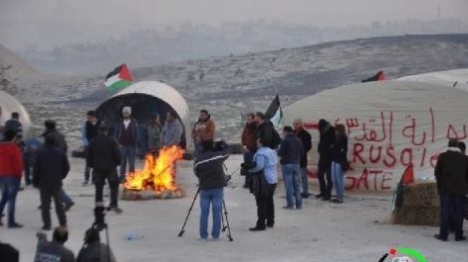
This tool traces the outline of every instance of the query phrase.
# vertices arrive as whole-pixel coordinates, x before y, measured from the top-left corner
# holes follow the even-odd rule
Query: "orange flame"
[[[184,150],[177,146],[172,146],[170,147],[164,147],[160,149],[158,157],[148,153],[145,158],[145,164],[143,170],[138,170],[134,173],[128,174],[124,187],[128,189],[137,191],[144,190],[153,190],[157,192],[161,192],[167,190],[173,191],[179,188],[175,183],[175,162],[183,158]]]

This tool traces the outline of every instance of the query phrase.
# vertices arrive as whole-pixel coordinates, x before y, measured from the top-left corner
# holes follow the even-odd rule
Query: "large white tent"
[[[456,138],[463,140],[467,138],[467,131],[468,93],[459,89],[422,82],[390,81],[380,81],[378,82],[360,83],[328,90],[299,101],[285,108],[284,113],[284,124],[291,125],[295,118],[301,118],[305,123],[306,128],[311,132],[313,139],[313,148],[309,154],[310,172],[315,175],[318,157],[317,150],[319,135],[317,123],[322,118],[328,121],[334,125],[340,123],[345,125],[349,137],[348,152],[348,158],[352,169],[346,173],[346,186],[348,190],[367,191],[380,191],[389,192],[394,189],[404,170],[409,164],[413,163],[416,179],[433,179],[433,170],[438,154],[446,149],[448,138]]]
[[[20,116],[20,121],[23,126],[23,133],[25,137],[29,137],[30,133],[31,125],[30,118],[28,113],[22,104],[15,98],[4,91],[0,91],[0,106],[2,109],[2,113],[0,123],[5,123],[11,117],[11,113],[18,112]]]
[[[182,140],[187,146],[191,146],[187,135],[190,134],[189,109],[187,103],[180,93],[172,87],[164,83],[156,81],[142,81],[133,84],[117,93],[102,103],[96,110],[98,117],[106,123],[116,123],[121,116],[121,111],[124,106],[130,106],[132,109],[132,116],[137,119],[139,123],[146,124],[150,121],[155,114],[159,114],[163,123],[167,112],[170,110],[176,113],[184,128]]]
[[[405,81],[409,81],[430,83],[437,84],[449,87],[453,87],[467,91],[468,91],[468,69],[455,69],[457,70],[440,71],[421,74],[402,77],[396,80]]]

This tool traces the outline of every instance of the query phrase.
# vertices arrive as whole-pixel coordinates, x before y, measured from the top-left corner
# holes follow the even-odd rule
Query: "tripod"
[[[229,240],[229,241],[233,241],[233,239],[231,233],[230,226],[228,218],[228,214],[225,203],[224,199],[223,198],[221,214],[222,224],[222,232],[225,232],[226,229],[228,229],[228,233],[227,236]],[[177,236],[182,237],[185,232],[184,228],[185,228],[187,222],[194,205],[195,202],[199,193],[200,193],[200,188],[198,188],[187,214],[181,230]],[[225,226],[224,219],[226,220],[226,224]],[[224,214],[223,212],[224,209]]]
[[[91,232],[94,228],[98,233],[97,234],[104,229],[105,229],[106,233],[107,253],[107,261],[105,262],[110,262],[111,260],[110,254],[111,254],[110,248],[109,233],[108,227],[107,223],[101,222],[103,223],[94,222],[91,227],[86,233],[85,240],[80,250],[80,254],[81,254],[81,250],[83,250],[86,246],[90,244],[90,238]],[[93,261],[102,262],[101,259],[101,243],[98,237],[97,241],[100,243],[98,243],[98,247],[97,258],[95,256]],[[79,259],[80,255],[78,255]]]

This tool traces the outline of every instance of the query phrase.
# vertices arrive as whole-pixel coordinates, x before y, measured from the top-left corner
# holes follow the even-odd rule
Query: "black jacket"
[[[312,138],[309,132],[303,129],[301,131],[297,133],[297,136],[302,142],[303,147],[304,151],[302,155],[301,154],[300,165],[302,167],[307,167],[307,153],[311,150],[312,146]]]
[[[346,168],[347,162],[348,141],[348,139],[345,135],[345,137],[339,139],[335,141],[331,148],[332,155],[331,156],[331,160],[342,165],[342,168]]]
[[[328,168],[331,164],[331,159],[332,155],[331,148],[335,141],[335,132],[333,127],[325,120],[321,119],[319,122],[319,126],[320,138],[318,146],[318,152],[320,156],[318,165],[323,167],[328,166]]]
[[[256,137],[257,141],[259,138],[260,140],[264,146],[266,146],[271,147],[273,136],[273,126],[270,122],[266,121],[257,126]]]
[[[12,262],[19,262],[19,252],[17,249],[10,245],[5,243],[1,243],[0,241],[0,255],[2,259],[2,260]]]
[[[45,145],[39,152],[36,158],[33,170],[34,171],[33,184],[38,187],[53,190],[59,189],[62,185],[62,181],[67,175],[70,169],[69,161],[67,157],[63,151],[53,146],[49,146]]]
[[[87,162],[89,167],[102,171],[109,171],[116,168],[117,166],[121,164],[121,153],[117,141],[113,138],[104,134],[100,134],[92,140],[88,147],[87,158]]]
[[[67,144],[65,138],[60,132],[55,129],[49,129],[44,132],[42,136],[45,138],[47,136],[52,136],[54,139],[54,145],[60,149],[66,154],[68,149]]]
[[[294,134],[290,134],[285,137],[281,143],[280,149],[278,153],[278,154],[281,158],[280,162],[282,165],[289,164],[299,164],[300,162],[301,157],[304,153],[304,151],[302,143],[300,139]]]
[[[227,144],[223,143],[223,150],[219,151],[211,151],[203,152],[195,159],[194,166],[194,174],[198,177],[199,181],[199,186],[200,190],[206,190],[210,189],[221,188],[225,186],[225,174],[223,164],[225,160],[229,157],[229,149]]]
[[[434,171],[437,182],[438,191],[440,195],[466,195],[468,188],[468,161],[467,156],[457,151],[449,150],[439,155],[436,166]]]

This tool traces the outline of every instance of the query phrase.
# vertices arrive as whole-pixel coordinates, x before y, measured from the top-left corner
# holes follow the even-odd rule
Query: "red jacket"
[[[23,170],[23,161],[21,153],[19,147],[14,144],[7,142],[0,142],[0,177],[10,176],[14,176],[21,179]]]

